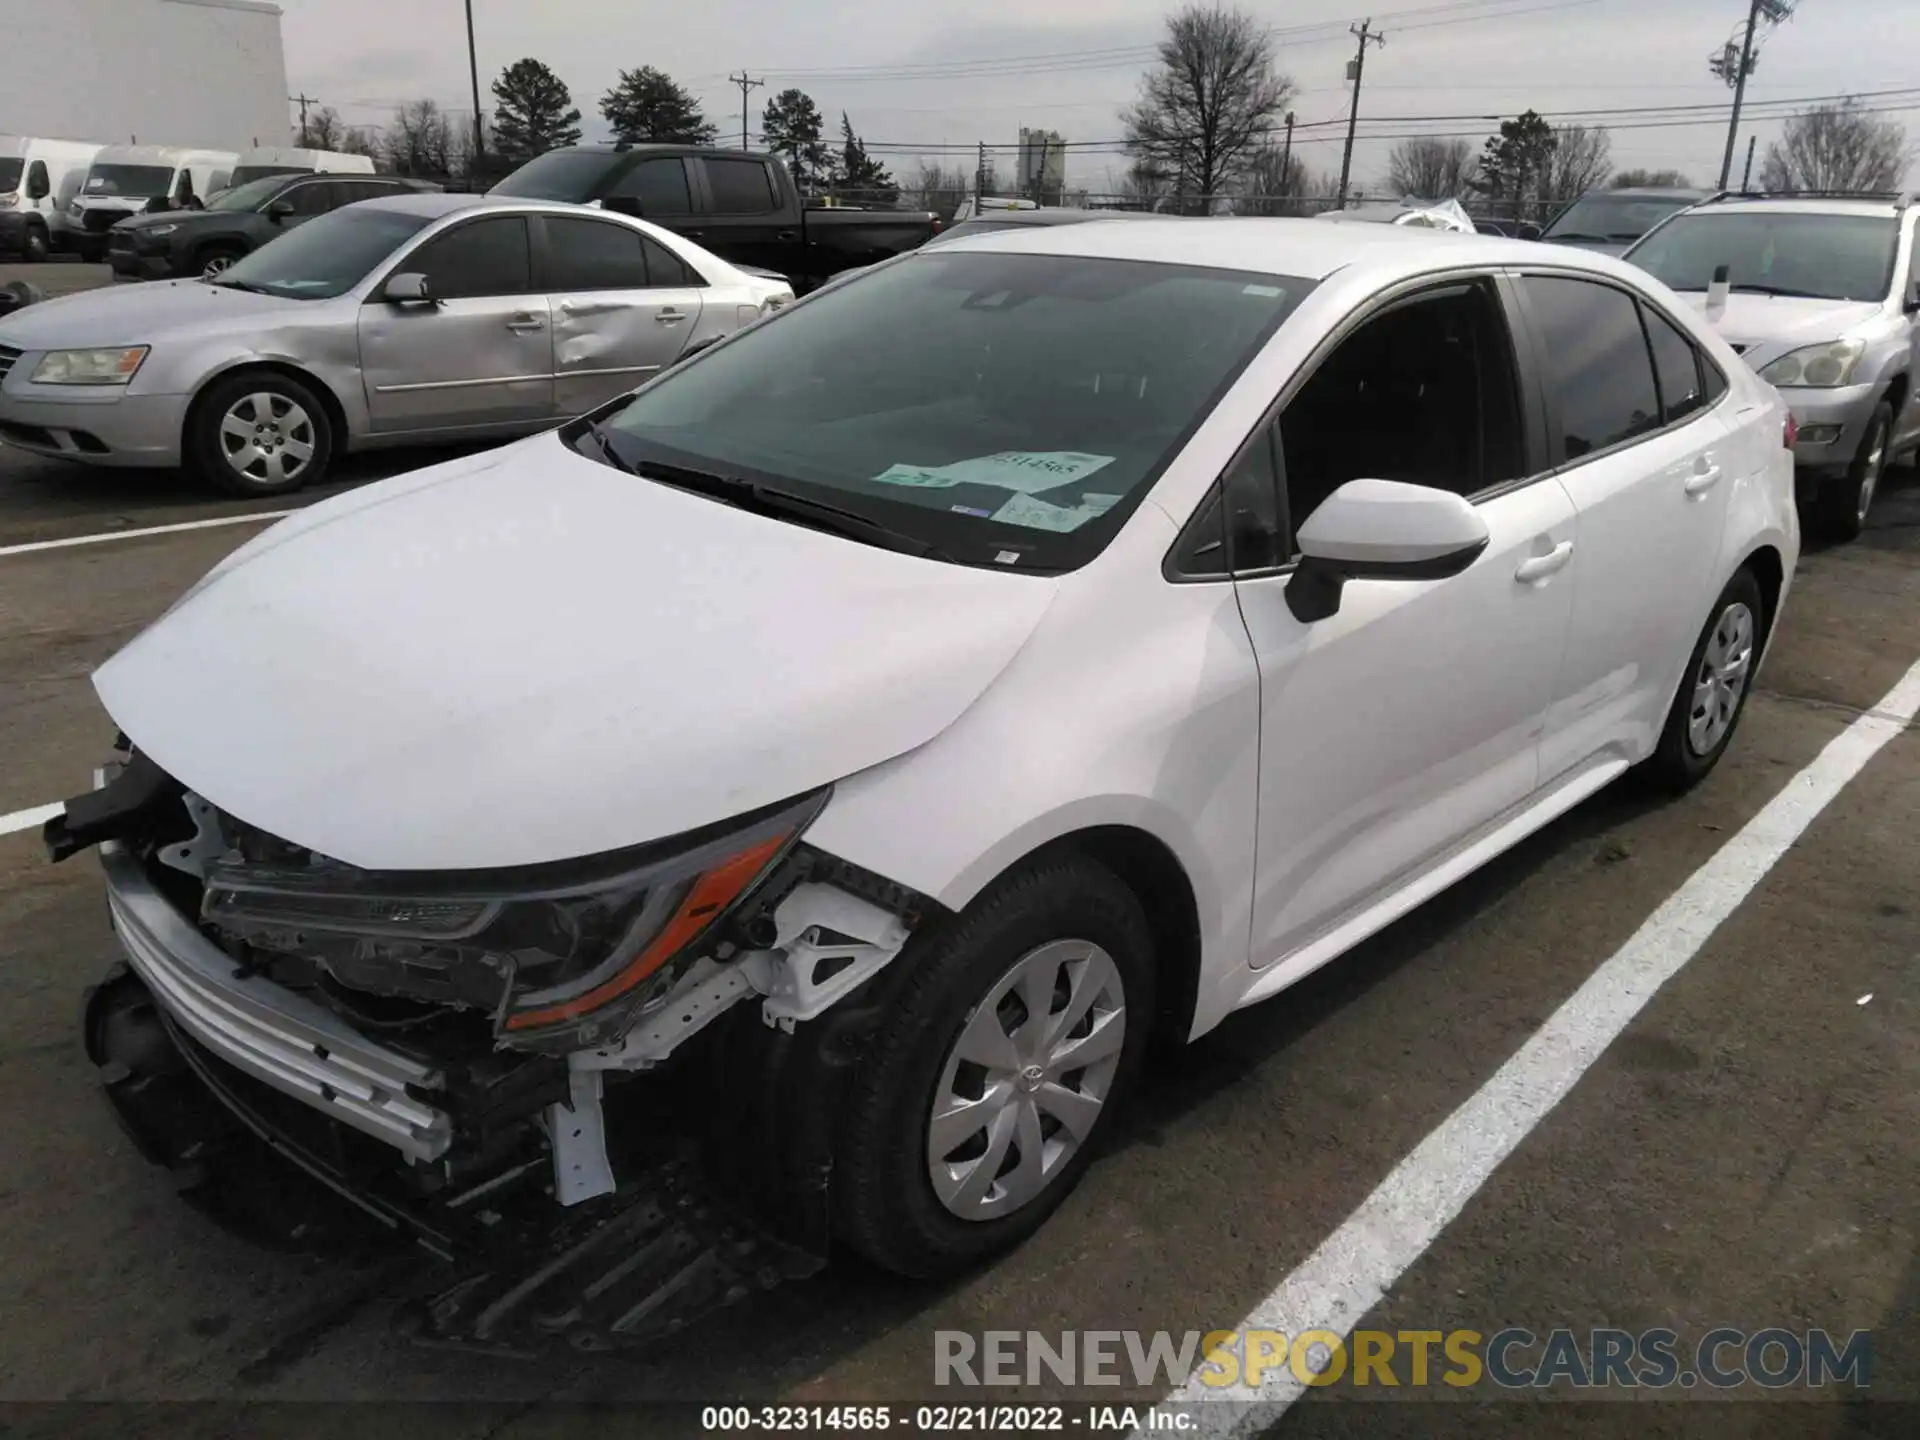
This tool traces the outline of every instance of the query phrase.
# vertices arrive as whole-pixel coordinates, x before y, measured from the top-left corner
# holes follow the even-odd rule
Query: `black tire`
[[[189,465],[206,481],[227,493],[242,496],[285,495],[320,480],[328,470],[334,446],[333,424],[328,410],[312,385],[284,374],[252,371],[226,377],[213,383],[196,399],[187,423],[184,448]],[[221,428],[230,410],[253,397],[268,397],[263,403],[270,416],[265,423],[280,426],[281,441],[256,476],[229,459]],[[284,473],[285,460],[273,458],[286,453],[288,440],[311,448],[306,462],[293,474]]]
[[[1148,1043],[1156,996],[1151,931],[1138,898],[1110,869],[1082,856],[1064,855],[1036,862],[999,881],[950,923],[916,941],[882,975],[893,982],[869,1050],[850,1084],[837,1141],[834,1180],[835,1226],[839,1239],[874,1263],[906,1277],[933,1278],[956,1274],[1013,1247],[1038,1228],[1069,1194],[1113,1129],[1115,1112],[1124,1106]],[[937,1086],[966,1021],[1023,957],[1056,939],[1091,941],[1110,957],[1122,985],[1125,1024],[1119,1061],[1086,1137],[1032,1200],[991,1220],[963,1219],[943,1205],[930,1180],[928,1127]]]
[[[76,250],[82,262],[92,264],[101,263],[106,258],[107,248],[104,241],[88,240],[81,240],[76,243]]]
[[[1815,498],[1811,519],[1819,537],[1836,542],[1848,542],[1861,535],[1886,467],[1894,420],[1891,403],[1883,400],[1877,405],[1863,435],[1855,457],[1844,477],[1821,486]]]
[[[1754,668],[1765,642],[1767,618],[1761,589],[1751,569],[1743,568],[1732,578],[1714,604],[1692,650],[1654,754],[1640,767],[1644,777],[1658,788],[1674,794],[1683,793],[1704,779],[1720,760],[1735,733],[1753,687]],[[1725,728],[1703,752],[1696,744],[1692,732],[1695,715],[1694,698],[1710,643],[1722,622],[1736,605],[1745,605],[1751,626],[1744,678]]]
[[[36,223],[29,222],[26,227],[22,245],[22,257],[24,262],[32,264],[44,263],[48,258],[49,250],[49,242],[47,233],[43,227]]]
[[[211,245],[195,253],[189,273],[195,277],[204,279],[220,272],[243,257],[248,252],[230,245]]]

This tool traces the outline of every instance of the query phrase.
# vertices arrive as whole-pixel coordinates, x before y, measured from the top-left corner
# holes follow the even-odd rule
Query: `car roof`
[[[455,193],[419,190],[402,192],[361,201],[355,208],[387,210],[435,219],[462,211],[486,208],[501,210],[531,210],[580,208],[568,206],[565,202],[545,202],[467,193]],[[346,179],[395,179],[390,176],[347,176]],[[329,176],[321,178],[339,179],[343,177]]]
[[[1309,219],[1223,217],[1200,220],[1151,216],[1136,224],[1005,228],[963,238],[942,253],[989,250],[1135,260],[1286,275],[1317,281],[1350,266],[1417,273],[1431,260],[1470,265],[1544,263],[1611,274],[1634,273],[1603,257],[1504,238],[1392,225],[1325,225]]]
[[[1744,213],[1856,215],[1891,217],[1900,215],[1902,207],[1890,200],[1836,196],[1778,196],[1774,197],[1733,197],[1693,207],[1689,213]]]
[[[1691,187],[1635,186],[1631,187],[1607,188],[1588,192],[1583,198],[1615,196],[1629,198],[1707,198],[1715,192],[1705,188]]]
[[[977,223],[1001,227],[1065,225],[1112,219],[1133,220],[1173,219],[1178,218],[1137,211],[1084,209],[1064,207],[1029,210],[1011,210],[989,209],[971,215],[955,226]]]

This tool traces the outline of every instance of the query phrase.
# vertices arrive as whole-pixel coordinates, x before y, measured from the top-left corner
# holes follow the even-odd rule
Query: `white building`
[[[1065,184],[1066,144],[1064,137],[1057,131],[1022,127],[1020,133],[1018,172],[1019,194],[1039,199],[1048,204],[1057,204]]]
[[[106,144],[150,144],[235,150],[290,143],[288,92],[278,6],[258,0],[0,0],[0,31],[9,60],[0,90],[0,133],[94,141]]]

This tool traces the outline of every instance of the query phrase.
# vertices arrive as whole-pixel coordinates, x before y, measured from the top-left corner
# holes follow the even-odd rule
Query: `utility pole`
[[[1285,115],[1285,137],[1283,147],[1283,162],[1281,176],[1282,193],[1284,197],[1291,198],[1291,149],[1295,120],[1295,112],[1290,110]]]
[[[1741,38],[1737,63],[1733,57],[1734,46],[1731,41],[1709,59],[1710,70],[1734,86],[1734,96],[1718,189],[1725,190],[1728,185],[1747,79],[1754,69],[1758,27],[1763,18],[1770,23],[1778,24],[1791,17],[1795,0],[1750,0],[1750,7]]]
[[[1757,139],[1757,135],[1750,136],[1741,188],[1743,193],[1749,191],[1751,182],[1751,173]]]
[[[473,159],[469,167],[470,174],[478,170],[485,148],[485,142],[477,66],[477,53],[473,23],[472,0],[465,0],[465,7],[470,67],[470,75],[473,110],[474,144]]]
[[[300,143],[303,148],[309,144],[308,111],[309,105],[318,103],[317,97],[308,97],[303,92],[296,96],[288,97],[290,101],[297,104],[300,110]]]
[[[750,89],[764,86],[764,79],[751,78],[744,69],[738,74],[728,76],[729,80],[741,88],[741,149],[748,150],[748,100]]]
[[[1370,31],[1370,16],[1358,27],[1350,27],[1350,32],[1358,38],[1356,58],[1349,64],[1349,77],[1353,85],[1349,122],[1343,155],[1339,195],[1336,208],[1345,209],[1357,120],[1357,115],[1363,77],[1365,55],[1369,44],[1384,46],[1384,35]]]
[[[978,159],[976,175],[975,202],[975,214],[979,213],[984,196],[987,165],[985,141],[979,141],[978,146]]]

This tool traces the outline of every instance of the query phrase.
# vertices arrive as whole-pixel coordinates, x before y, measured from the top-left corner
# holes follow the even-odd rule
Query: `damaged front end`
[[[149,1158],[172,1169],[203,1207],[261,1239],[324,1240],[340,1229],[313,1204],[289,1200],[286,1163],[353,1205],[362,1231],[410,1238],[464,1269],[455,1284],[411,1317],[421,1339],[518,1351],[560,1335],[582,1349],[638,1342],[678,1328],[700,1311],[825,1263],[835,1097],[873,1012],[852,995],[898,954],[931,902],[806,846],[802,837],[829,797],[826,789],[686,835],[591,859],[464,874],[365,871],[316,854],[222,813],[129,747],[45,831],[54,860],[99,844],[114,927],[129,962],[89,995],[86,1040],[123,1122]]]

